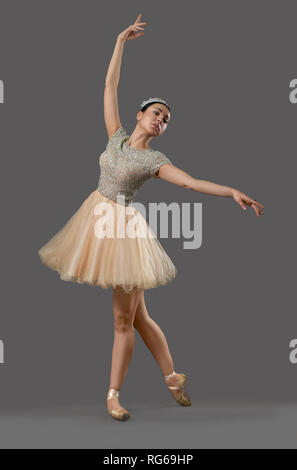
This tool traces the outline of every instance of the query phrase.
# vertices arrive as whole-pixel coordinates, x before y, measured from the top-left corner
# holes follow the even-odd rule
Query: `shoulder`
[[[107,148],[111,147],[110,146],[119,144],[129,136],[124,127],[119,127],[109,139],[107,144]]]
[[[151,177],[158,178],[160,177],[157,175],[158,171],[162,165],[167,164],[172,164],[172,162],[165,154],[160,151],[154,150],[151,159],[150,171],[151,169]]]

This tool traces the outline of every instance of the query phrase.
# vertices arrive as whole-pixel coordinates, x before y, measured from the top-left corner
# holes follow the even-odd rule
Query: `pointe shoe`
[[[124,408],[121,405],[120,407],[114,408],[110,410],[107,407],[107,410],[111,416],[115,419],[122,421],[123,421],[127,420],[130,416],[129,412]],[[107,396],[107,400],[114,398],[118,399],[119,397],[119,390],[118,390],[111,388],[108,392]]]
[[[167,386],[170,391],[173,390],[171,393],[173,397],[177,403],[183,406],[191,406],[192,402],[190,397],[184,390],[185,384],[186,386],[187,379],[186,375],[181,373],[179,374],[174,371],[169,375],[168,376],[164,376],[165,380]],[[178,386],[168,385],[169,384],[172,377],[178,377],[180,382]],[[173,383],[173,381],[170,382]]]

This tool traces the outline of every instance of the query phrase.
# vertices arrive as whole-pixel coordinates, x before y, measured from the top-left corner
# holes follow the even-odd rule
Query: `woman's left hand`
[[[235,201],[241,206],[243,210],[246,210],[246,205],[247,205],[253,208],[257,216],[259,216],[263,214],[263,212],[264,206],[259,203],[255,200],[243,193],[238,190],[234,189],[232,192],[232,196]]]

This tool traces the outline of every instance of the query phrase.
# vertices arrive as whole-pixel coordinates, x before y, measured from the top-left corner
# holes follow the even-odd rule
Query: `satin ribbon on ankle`
[[[177,374],[176,373],[174,370],[172,373],[167,376],[164,376],[165,379],[173,377],[173,376]]]
[[[117,390],[112,388],[110,389],[109,390],[107,395],[107,399],[116,398],[118,399],[119,398],[119,394],[120,394],[119,390]]]

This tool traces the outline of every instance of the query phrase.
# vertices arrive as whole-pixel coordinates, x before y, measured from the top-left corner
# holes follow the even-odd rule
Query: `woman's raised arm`
[[[126,40],[131,40],[143,35],[145,33],[141,32],[135,34],[135,31],[142,29],[141,25],[147,24],[139,22],[141,14],[139,14],[134,24],[131,25],[118,35],[115,47],[108,69],[105,81],[104,98],[104,118],[109,138],[121,126],[121,123],[119,115],[117,90],[120,77],[120,72],[123,50]]]

